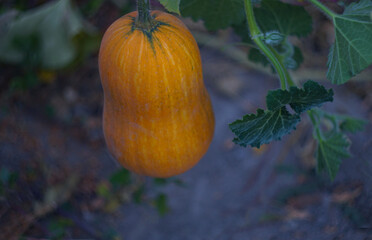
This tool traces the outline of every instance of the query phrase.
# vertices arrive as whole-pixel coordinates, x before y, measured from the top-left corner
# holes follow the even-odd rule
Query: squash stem
[[[137,0],[137,6],[138,14],[136,20],[136,27],[140,28],[144,30],[151,30],[153,26],[153,19],[150,13],[150,0]]]

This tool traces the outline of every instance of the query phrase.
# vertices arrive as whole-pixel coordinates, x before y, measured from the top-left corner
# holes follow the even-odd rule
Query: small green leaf
[[[132,195],[134,202],[138,204],[142,202],[142,200],[145,190],[145,186],[143,185],[139,186],[141,187],[137,187],[139,188],[135,190]]]
[[[340,164],[342,159],[350,157],[348,149],[350,145],[350,141],[346,136],[341,133],[332,132],[325,135],[324,138],[317,138],[318,144],[316,154],[317,162],[318,162],[317,166],[317,170],[320,171],[327,170],[328,174],[333,181],[339,169]]]
[[[304,84],[304,89],[299,89],[295,87],[291,87],[289,91],[280,89],[269,92],[266,98],[266,103],[268,110],[257,109],[257,114],[245,115],[242,120],[237,120],[229,125],[230,129],[235,133],[236,137],[233,142],[245,147],[250,144],[253,147],[260,147],[260,145],[268,143],[274,140],[278,140],[285,135],[292,131],[300,120],[300,114],[305,111],[314,107],[321,106],[324,102],[333,101],[333,90],[327,90],[322,86],[317,83],[312,81],[309,81]],[[296,112],[294,114],[290,114],[285,106],[288,105]]]
[[[31,89],[36,86],[39,82],[39,79],[37,75],[33,72],[29,74],[25,74],[21,76],[14,77],[11,81],[9,87],[10,90],[13,91],[21,90],[22,91]]]
[[[49,232],[50,230],[51,239],[54,240],[62,239],[67,233],[69,227],[73,226],[73,222],[69,219],[60,217],[59,218],[53,219],[49,222],[48,227]]]
[[[372,22],[371,18],[372,6],[372,1],[368,0],[362,0],[357,3],[353,3],[346,7],[345,12],[341,15],[334,15],[333,20],[335,31],[335,41],[331,48],[328,59],[328,67],[327,78],[331,80],[335,84],[342,84],[346,82],[351,78],[372,64]]]
[[[357,133],[355,132],[361,131],[363,130],[368,122],[366,120],[360,119],[355,118],[347,116],[343,116],[343,118],[340,124],[340,129],[344,132]]]
[[[305,111],[314,107],[317,107],[321,105],[325,102],[333,102],[333,90],[331,89],[327,90],[321,85],[313,81],[307,81],[304,85],[303,89],[300,89],[293,87],[290,88],[290,92],[292,99],[289,104],[293,109],[296,113],[301,113]]]
[[[158,185],[162,186],[167,184],[168,183],[167,179],[163,178],[154,178],[154,180],[153,180],[156,185]]]
[[[316,155],[317,161],[318,162],[317,167],[318,171],[326,170],[329,174],[332,180],[334,179],[338,171],[342,159],[350,157],[349,150],[348,150],[351,143],[346,135],[347,132],[353,132],[361,131],[368,122],[364,120],[355,118],[345,115],[340,115],[326,112],[319,109],[314,109],[308,112],[314,126],[314,138],[317,140],[318,144]],[[333,124],[324,124],[325,120],[329,121]],[[328,128],[322,127],[322,124],[327,127]]]
[[[113,174],[112,175],[110,178],[110,182],[116,187],[125,186],[131,183],[131,176],[129,171],[123,168]]]
[[[102,182],[97,185],[96,191],[98,195],[105,198],[109,198],[111,196],[111,192],[109,186],[104,182]]]
[[[155,204],[156,208],[158,211],[159,215],[164,216],[169,210],[168,204],[167,197],[165,194],[161,193],[160,195],[159,193],[155,200]]]
[[[195,21],[202,19],[206,28],[210,30],[214,30],[223,29],[228,27],[233,24],[237,24],[242,22],[245,17],[244,6],[244,2],[241,0],[221,0],[217,1],[209,0],[181,0],[180,7],[180,11],[183,17],[191,17]]]
[[[326,90],[322,85],[310,80],[304,84],[303,90],[296,87],[291,87],[289,91],[285,90],[280,90],[270,91],[266,99],[267,106],[269,110],[276,110],[288,104],[289,104],[294,111],[299,114],[305,111],[314,107],[318,107],[325,102],[333,101],[333,89]]]
[[[319,109],[313,110],[313,111],[318,117],[323,118],[330,120],[333,124],[333,128],[332,131],[341,131],[344,133],[355,133],[359,131],[362,131],[368,122],[366,120],[349,116],[350,115],[343,115],[331,113],[326,112]]]
[[[160,3],[170,12],[176,13],[180,15],[179,7],[180,3],[180,0],[159,0]]]

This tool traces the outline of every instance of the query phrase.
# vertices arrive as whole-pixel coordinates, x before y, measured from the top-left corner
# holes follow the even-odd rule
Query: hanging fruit
[[[215,122],[211,102],[203,81],[200,53],[196,42],[192,35],[183,23],[175,16],[159,11],[150,11],[149,0],[138,0],[138,10],[125,15],[113,23],[104,34],[99,53],[99,67],[102,85],[104,90],[104,102],[103,125],[105,139],[110,152],[124,167],[138,174],[156,177],[170,177],[184,172],[193,167],[207,151],[213,136]]]

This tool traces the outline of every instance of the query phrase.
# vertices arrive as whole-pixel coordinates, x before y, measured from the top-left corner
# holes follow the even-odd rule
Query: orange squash
[[[156,177],[170,177],[185,172],[196,164],[206,152],[212,139],[214,130],[214,117],[210,99],[203,82],[201,62],[199,50],[195,40],[184,24],[175,16],[159,11],[151,11],[146,12],[132,12],[115,21],[108,29],[104,35],[99,52],[99,67],[101,80],[104,92],[103,126],[105,139],[110,152],[124,167],[138,174]]]

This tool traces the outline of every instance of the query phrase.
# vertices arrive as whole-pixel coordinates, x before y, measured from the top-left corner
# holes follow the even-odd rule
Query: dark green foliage
[[[305,111],[315,107],[321,106],[324,102],[333,101],[333,90],[327,90],[322,86],[317,83],[312,81],[309,81],[304,84],[303,90],[292,86],[289,91],[287,90],[280,90],[269,91],[266,100],[267,110],[258,109],[256,114],[245,115],[242,120],[238,120],[230,124],[230,128],[236,135],[234,142],[242,146],[250,145],[253,147],[260,147],[260,145],[268,143],[274,140],[279,140],[285,135],[291,132],[296,126],[300,120],[300,114]],[[286,105],[288,105],[296,112],[292,114],[288,112]]]
[[[317,171],[327,171],[332,180],[335,178],[340,166],[342,159],[350,157],[349,149],[351,142],[345,133],[351,132],[355,133],[355,132],[363,130],[368,121],[366,121],[361,119],[353,118],[349,116],[327,113],[318,109],[310,110],[309,116],[310,115],[314,128],[314,137],[317,142],[316,159],[317,157]],[[323,125],[330,126],[324,129]],[[324,124],[328,122],[331,124]]]
[[[163,216],[164,215],[169,211],[167,195],[160,193],[160,195],[159,193],[155,199],[155,203],[154,201],[157,210],[159,214],[159,215]]]
[[[327,78],[331,80],[335,84],[341,84],[346,82],[351,78],[372,64],[372,21],[371,17],[372,7],[372,1],[368,0],[361,0],[360,2],[349,4],[342,15],[334,15],[332,19],[335,27],[335,41],[330,50],[328,61],[328,69]]]
[[[7,63],[29,65],[36,66],[45,69],[58,69],[65,68],[75,60],[79,55],[76,39],[79,35],[79,44],[86,44],[90,45],[90,41],[97,43],[97,34],[94,28],[82,19],[81,15],[69,0],[63,1],[55,1],[22,13],[15,10],[6,12],[1,18],[2,24],[0,43],[0,60]],[[98,44],[94,44],[94,50],[98,48]],[[92,50],[92,48],[85,48],[85,50]]]
[[[128,185],[131,183],[131,176],[129,171],[123,168],[111,175],[110,180],[111,184],[115,187],[120,187]]]
[[[197,20],[202,19],[207,29],[212,30],[216,30],[226,28],[233,24],[237,24],[243,21],[244,17],[244,10],[243,1],[239,0],[220,0],[217,2],[214,0],[182,0],[180,4],[180,11],[182,16],[188,17],[192,17],[193,20]]]

